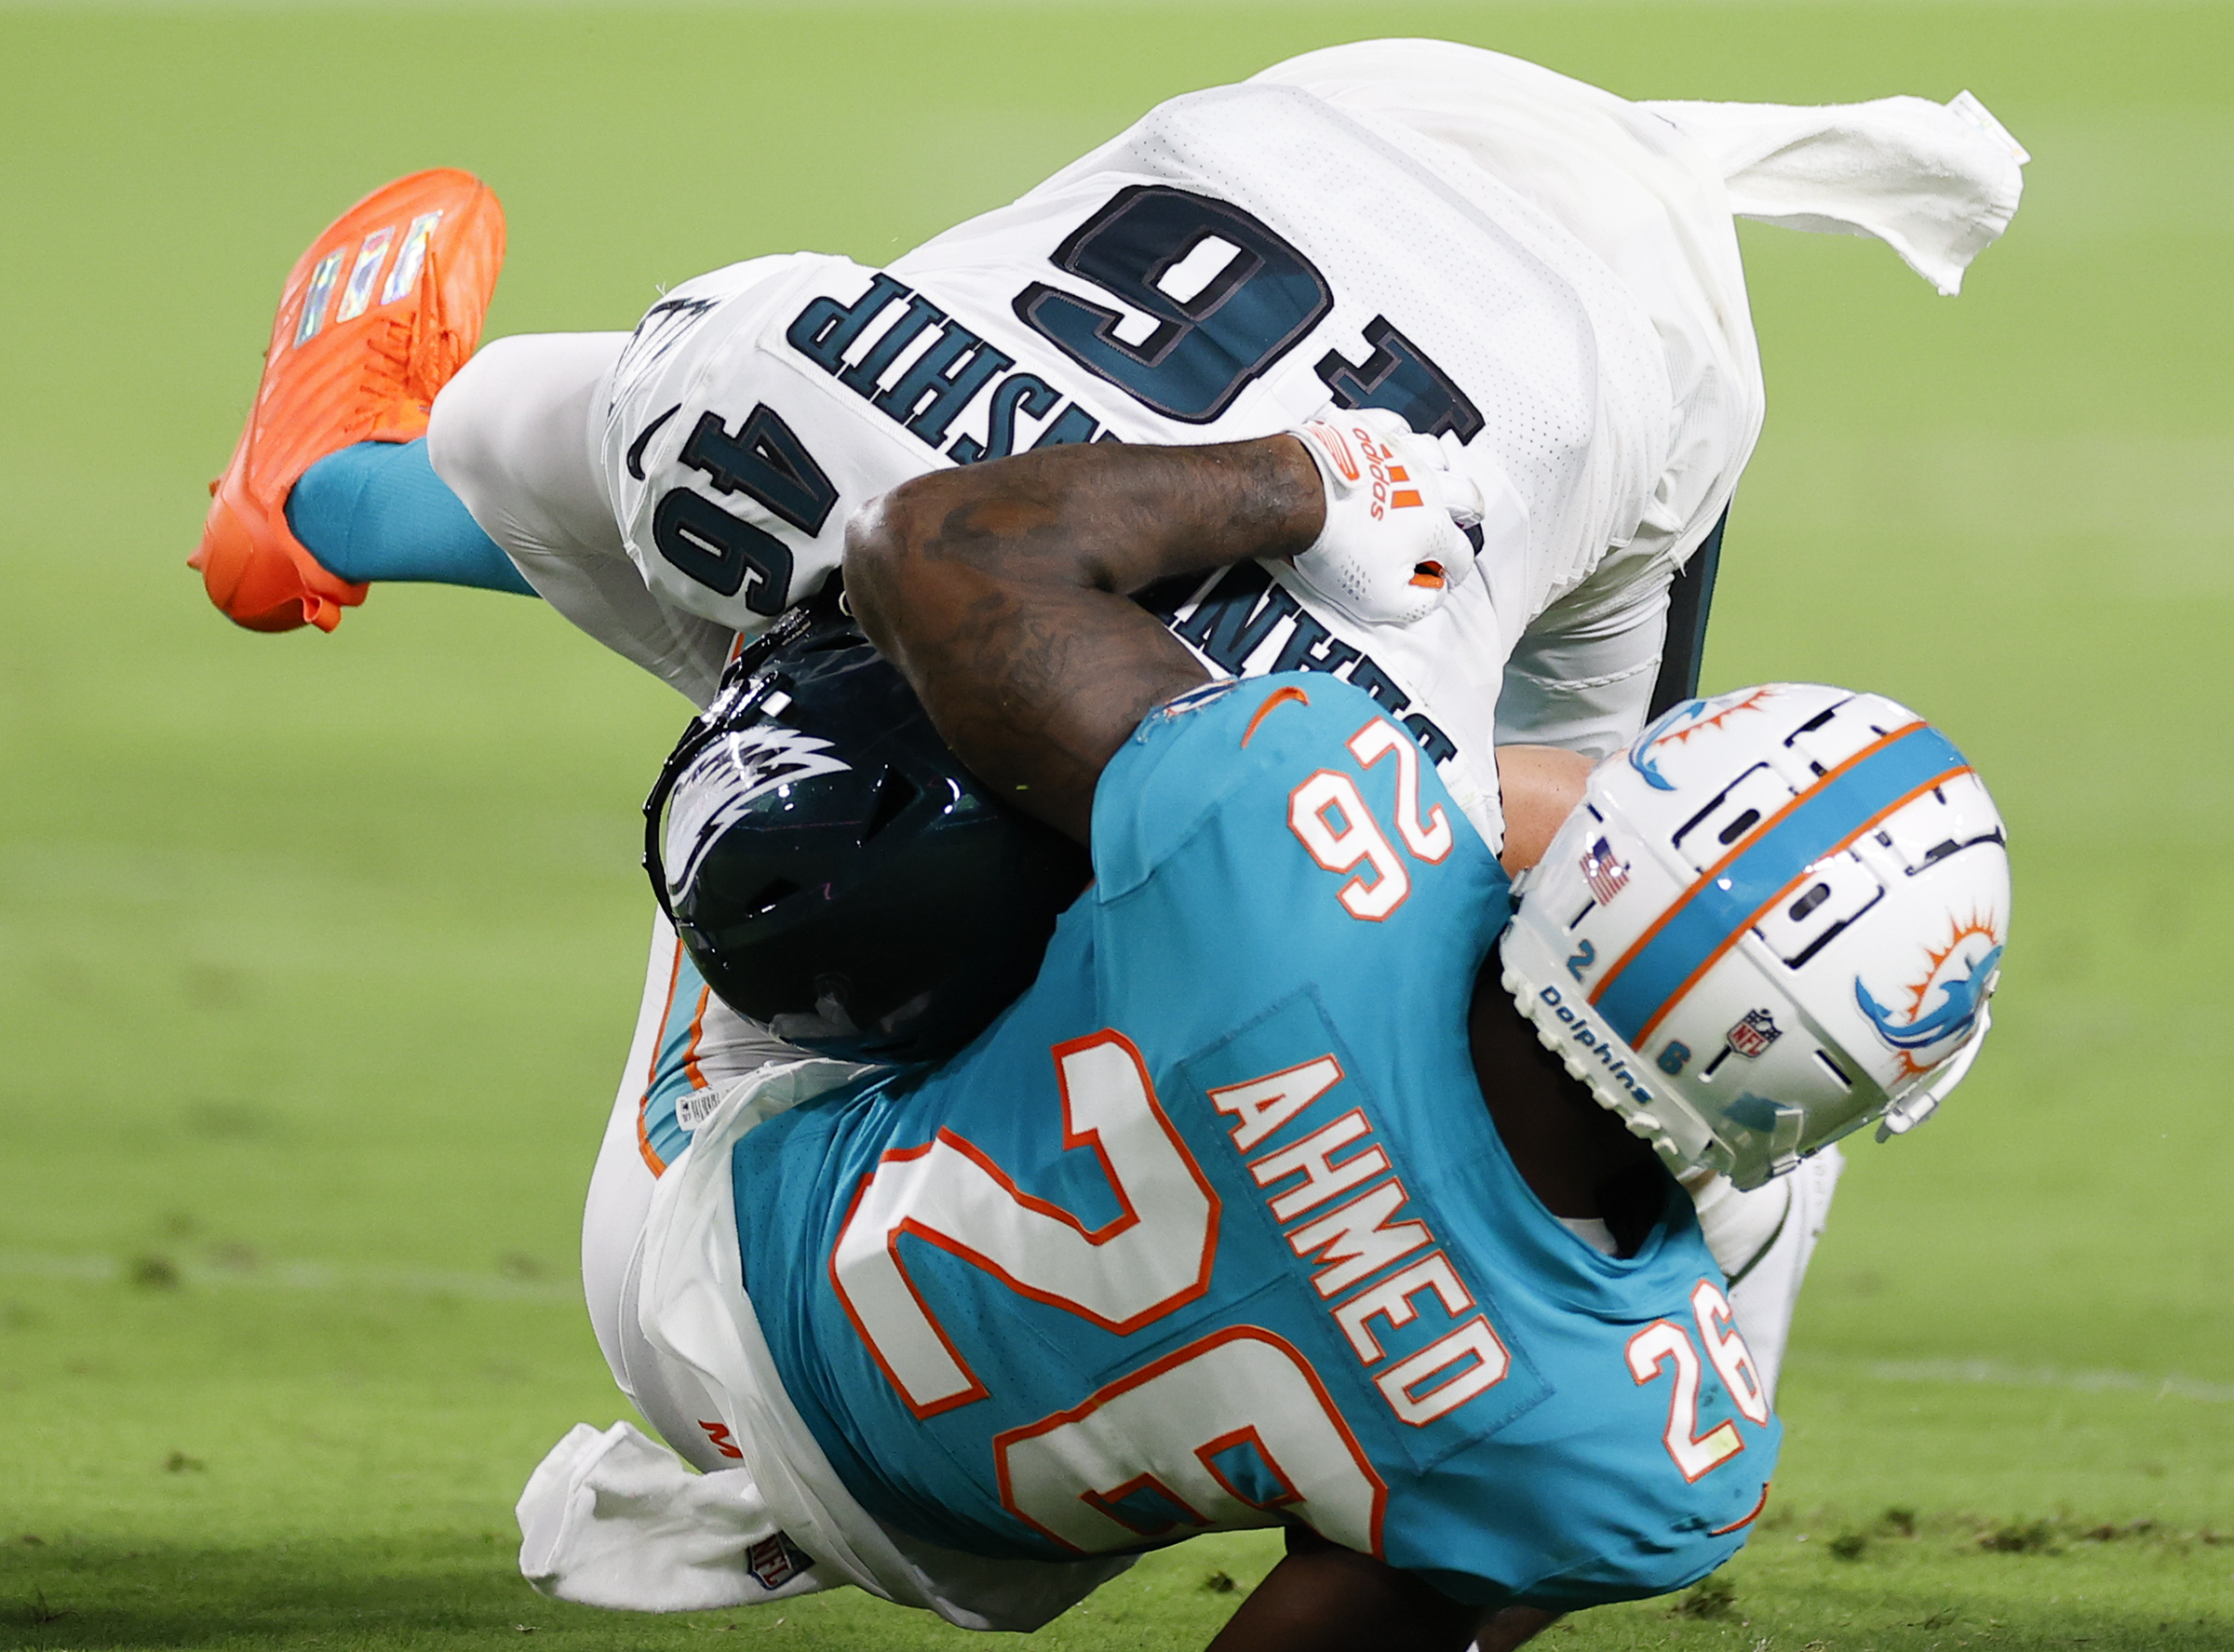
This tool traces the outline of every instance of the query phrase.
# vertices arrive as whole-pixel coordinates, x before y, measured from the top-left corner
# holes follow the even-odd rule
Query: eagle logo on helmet
[[[1991,916],[1951,920],[1949,940],[1944,947],[1929,948],[1924,977],[1904,987],[1904,1014],[1881,1005],[1858,976],[1854,984],[1856,1001],[1880,1039],[1896,1051],[1912,1072],[1923,1072],[1931,1064],[1918,1062],[1913,1053],[1966,1035],[1976,1021],[1980,1010],[1996,985],[2004,947]]]
[[[670,874],[672,888],[687,887],[702,856],[742,814],[747,804],[785,786],[816,775],[847,772],[852,766],[833,754],[831,742],[775,722],[725,733],[694,760],[678,788],[669,827],[669,841],[687,850]]]
[[[832,752],[832,742],[780,724],[770,723],[732,733],[716,749],[733,765],[743,785],[741,799],[756,798],[779,786],[816,774],[841,772],[852,767]]]

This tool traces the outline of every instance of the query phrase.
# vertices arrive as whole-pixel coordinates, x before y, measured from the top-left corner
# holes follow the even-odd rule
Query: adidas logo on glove
[[[1361,625],[1408,625],[1429,616],[1473,575],[1474,548],[1466,532],[1485,520],[1484,489],[1452,461],[1458,449],[1413,432],[1399,414],[1382,410],[1353,410],[1291,430],[1318,467],[1326,489],[1326,523],[1313,545],[1292,559],[1299,580],[1310,593]],[[1525,514],[1508,490],[1501,490],[1501,516],[1511,513],[1525,533]]]

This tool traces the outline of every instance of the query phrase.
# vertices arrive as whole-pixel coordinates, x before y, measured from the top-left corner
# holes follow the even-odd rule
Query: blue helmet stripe
[[[1909,799],[1969,768],[1958,750],[1929,725],[1918,723],[1896,732],[1826,774],[1695,881],[1665,916],[1620,959],[1589,996],[1613,1031],[1635,1049],[1694,983],[1774,902],[1819,860],[1837,853]]]

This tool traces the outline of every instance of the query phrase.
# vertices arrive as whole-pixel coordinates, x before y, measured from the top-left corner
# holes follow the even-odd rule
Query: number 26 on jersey
[[[1316,863],[1327,871],[1353,873],[1336,892],[1339,904],[1354,919],[1374,921],[1385,920],[1408,899],[1413,880],[1406,858],[1376,818],[1352,775],[1334,769],[1320,769],[1290,791],[1288,827]],[[1350,738],[1346,747],[1362,768],[1370,769],[1391,756],[1395,759],[1395,835],[1411,859],[1431,866],[1446,860],[1455,842],[1453,828],[1445,809],[1436,803],[1422,816],[1420,806],[1421,753],[1414,741],[1393,724],[1377,717]],[[1301,691],[1281,690],[1266,700],[1267,711],[1285,694]]]

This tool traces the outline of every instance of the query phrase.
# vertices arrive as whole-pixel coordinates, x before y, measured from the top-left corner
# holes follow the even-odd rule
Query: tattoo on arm
[[[1129,600],[1130,594],[1165,575],[1207,570],[1253,557],[1290,555],[1312,544],[1322,526],[1323,496],[1317,471],[1293,437],[1195,448],[1103,445],[1065,448],[917,478],[867,507],[847,528],[848,596],[868,634],[909,679],[941,732],[967,764],[1025,809],[1084,842],[1099,772],[1149,709],[1205,678],[1198,661],[1157,621]]]

